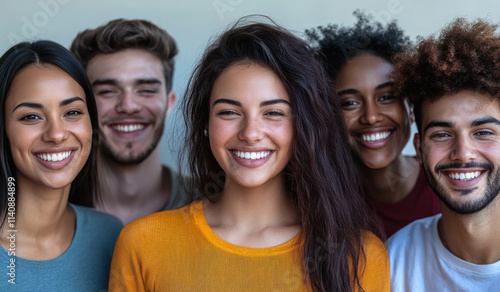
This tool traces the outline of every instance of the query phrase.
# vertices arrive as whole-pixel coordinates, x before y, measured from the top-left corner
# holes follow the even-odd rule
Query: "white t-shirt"
[[[395,292],[422,291],[435,291],[440,292],[451,291],[455,292],[462,291],[472,292],[481,291],[500,291],[500,261],[492,264],[480,265],[467,262],[457,257],[444,247],[438,235],[437,226],[441,214],[415,221],[399,231],[387,240],[386,245],[389,253],[391,276],[391,291]]]

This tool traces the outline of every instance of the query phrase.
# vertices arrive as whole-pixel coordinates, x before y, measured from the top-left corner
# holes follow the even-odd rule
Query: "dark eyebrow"
[[[337,92],[337,95],[340,96],[346,94],[355,94],[359,93],[359,91],[355,89],[348,89],[344,90]]]
[[[337,95],[340,96],[346,94],[355,94],[359,93],[359,91],[355,89],[347,89],[337,92]],[[387,87],[395,85],[393,81],[389,81],[381,84],[377,86],[376,86],[375,90],[379,90],[384,88]]]
[[[14,108],[13,111],[13,112],[17,109],[21,107],[37,108],[41,109],[44,108],[42,104],[36,103],[31,103],[27,102],[25,103],[21,103]],[[59,105],[62,106],[64,106],[76,101],[82,101],[84,104],[85,102],[82,98],[78,97],[73,97],[65,100],[61,101]]]
[[[71,98],[66,99],[62,101],[61,101],[59,105],[62,106],[64,106],[76,101],[82,101],[84,104],[85,102],[82,98],[78,97],[73,97]]]
[[[21,103],[14,108],[13,111],[14,112],[17,108],[21,107],[38,108],[43,108],[43,105],[42,105],[38,103],[31,103],[27,102],[25,103]]]
[[[214,106],[219,103],[225,103],[241,107],[242,106],[240,102],[234,100],[221,98],[222,99],[219,99],[215,101],[214,102],[212,106]]]
[[[92,86],[105,85],[116,85],[118,84],[117,80],[111,79],[96,79],[92,84]]]
[[[280,98],[276,99],[275,99],[264,101],[260,103],[260,107],[269,106],[267,105],[272,105],[280,103],[284,103],[291,107],[291,103],[283,99],[278,99]]]
[[[267,100],[260,103],[260,107],[262,107],[280,103],[284,103],[290,106],[292,105],[287,101],[283,99],[273,99],[271,100]],[[226,103],[237,106],[241,107],[242,106],[240,102],[234,100],[228,99],[218,99],[213,103],[213,107],[214,106],[219,103]]]
[[[92,84],[92,86],[107,85],[111,85],[115,86],[119,84],[119,82],[117,80],[113,79],[96,79]],[[138,79],[134,81],[134,84],[138,85],[145,84],[160,84],[162,83],[161,80],[160,80],[156,78],[144,78],[142,79]]]
[[[394,84],[394,82],[392,81],[388,81],[390,82],[383,83],[379,85],[375,88],[377,90],[387,87],[395,85]]]
[[[475,120],[471,123],[471,127],[474,127],[486,124],[492,123],[498,125],[500,125],[500,121],[499,120],[492,117],[487,117],[482,119],[476,120]]]
[[[428,124],[427,125],[424,129],[423,133],[425,134],[429,129],[439,127],[447,128],[451,128],[455,125],[454,124],[450,122],[441,121],[437,120],[439,121],[433,121]]]
[[[161,85],[162,81],[156,78],[151,78],[149,79],[139,79],[134,82],[136,85],[147,84],[157,84]]]

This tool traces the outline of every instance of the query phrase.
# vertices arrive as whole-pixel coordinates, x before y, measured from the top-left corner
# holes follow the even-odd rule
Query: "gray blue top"
[[[5,249],[0,247],[0,291],[107,291],[111,260],[113,253],[115,242],[124,225],[115,217],[90,208],[69,204],[74,210],[76,214],[76,231],[72,242],[67,250],[60,256],[51,260],[41,261],[29,260],[17,257],[10,257]],[[11,258],[15,258],[15,284],[10,283],[11,276],[9,275],[11,262]]]

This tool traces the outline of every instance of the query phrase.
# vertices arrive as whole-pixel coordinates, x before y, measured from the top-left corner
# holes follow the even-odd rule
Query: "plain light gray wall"
[[[42,39],[50,39],[68,47],[78,32],[88,28],[94,28],[116,18],[139,19],[149,20],[168,31],[176,40],[179,48],[179,53],[176,59],[176,70],[174,76],[174,90],[178,93],[178,102],[183,94],[189,77],[196,62],[211,38],[241,17],[250,14],[263,14],[271,17],[280,24],[300,34],[306,29],[330,23],[351,25],[355,20],[351,13],[358,8],[370,13],[381,22],[385,23],[396,18],[398,23],[414,41],[417,35],[428,36],[437,32],[455,17],[464,17],[471,19],[480,17],[496,22],[500,22],[500,4],[498,0],[476,1],[396,0],[362,0],[354,1],[324,0],[300,1],[270,0],[196,0],[189,1],[155,0],[132,1],[128,0],[0,0],[0,55],[18,41]],[[167,120],[165,132],[162,142],[162,159],[164,163],[177,168],[178,137],[172,133],[181,126],[178,121],[181,117],[176,107]],[[414,153],[411,141],[404,151],[407,155]]]

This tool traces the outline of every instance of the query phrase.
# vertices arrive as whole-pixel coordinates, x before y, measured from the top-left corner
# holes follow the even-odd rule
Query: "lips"
[[[361,136],[361,139],[366,142],[377,142],[388,138],[390,134],[390,131],[386,131],[382,132],[362,134]]]
[[[267,151],[251,152],[233,151],[232,151],[234,155],[235,155],[240,158],[244,159],[248,159],[253,160],[265,158],[269,155],[270,155],[271,151]]]
[[[474,179],[480,175],[482,173],[479,171],[475,171],[471,172],[449,172],[448,175],[451,179],[463,181],[467,181],[473,179]]]
[[[43,150],[39,152],[34,153],[34,156],[37,157],[37,161],[43,166],[48,169],[53,170],[58,170],[63,168],[69,164],[76,153],[76,149],[62,149],[60,150]]]
[[[123,121],[119,122],[112,122],[106,123],[107,127],[112,130],[112,133],[117,136],[124,139],[130,139],[135,138],[139,136],[151,125],[150,123],[134,121]]]
[[[245,167],[252,168],[258,167],[266,163],[270,158],[275,151],[267,149],[258,149],[252,150],[248,149],[239,149],[241,150],[233,149],[229,150],[229,151],[236,162]]]
[[[64,151],[66,152],[52,153],[42,154],[40,153],[36,154],[37,157],[45,161],[55,161],[53,162],[61,161],[69,157],[72,151]]]
[[[486,172],[485,170],[477,169],[468,169],[463,168],[459,169],[454,169],[440,170],[445,176],[450,183],[455,187],[460,188],[468,188],[472,187],[478,183]]]
[[[146,126],[142,124],[126,124],[124,125],[120,124],[116,124],[111,126],[114,130],[121,132],[129,133],[130,132],[135,132],[141,130]]]
[[[386,128],[384,129],[371,129],[370,131],[356,132],[352,134],[355,139],[358,143],[366,148],[371,149],[378,149],[383,147],[388,144],[394,131]]]

